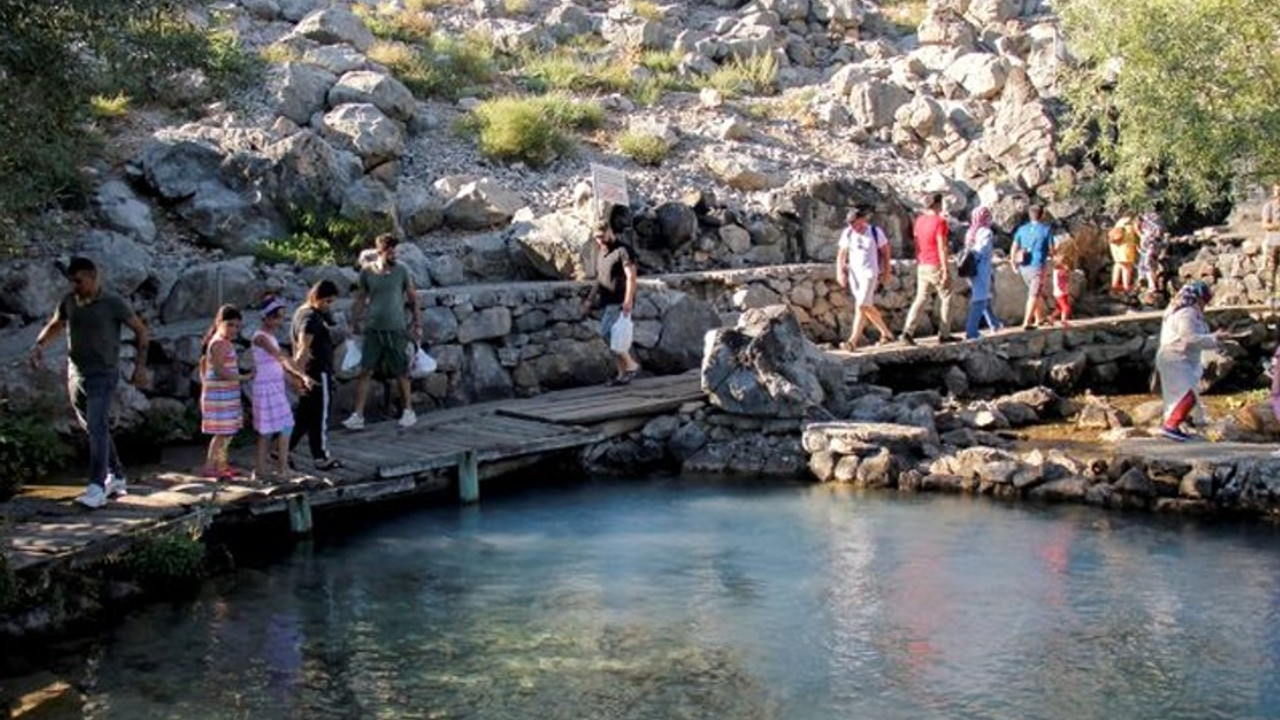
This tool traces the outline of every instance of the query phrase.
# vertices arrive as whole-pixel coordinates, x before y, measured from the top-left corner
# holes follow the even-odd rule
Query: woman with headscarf
[[[1199,385],[1203,375],[1202,350],[1216,348],[1219,344],[1217,334],[1210,332],[1203,311],[1213,296],[1210,289],[1203,281],[1195,280],[1184,285],[1170,305],[1162,324],[1159,348],[1156,357],[1156,368],[1159,376],[1164,407],[1162,434],[1169,439],[1182,442],[1192,438],[1181,426],[1190,418],[1198,424],[1203,423],[1203,409],[1199,399]]]
[[[971,213],[971,222],[965,237],[965,247],[975,260],[974,274],[971,278],[971,295],[965,335],[967,339],[975,339],[979,337],[979,328],[983,318],[990,310],[993,270],[993,233],[991,227],[992,213],[989,207],[979,206]]]

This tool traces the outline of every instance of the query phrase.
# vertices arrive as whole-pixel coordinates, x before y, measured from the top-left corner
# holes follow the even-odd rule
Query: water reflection
[[[213,582],[194,603],[151,608],[126,621],[78,670],[85,700],[72,716],[89,718],[678,718],[1239,718],[1280,716],[1280,564],[1275,531],[1189,524],[1087,510],[1005,506],[969,499],[850,494],[821,488],[716,489],[654,482],[619,486],[595,485],[486,501],[480,509],[427,511],[318,548],[303,547],[285,563]]]

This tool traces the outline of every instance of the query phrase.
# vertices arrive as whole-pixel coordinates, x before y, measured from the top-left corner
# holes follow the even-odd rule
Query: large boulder
[[[446,224],[457,229],[478,230],[498,226],[509,222],[518,210],[525,206],[525,202],[520,196],[489,178],[483,178],[462,184],[445,206],[444,212]]]
[[[589,265],[594,257],[592,228],[576,214],[565,212],[558,212],[545,215],[528,222],[518,222],[513,227],[513,239],[539,274],[552,279],[583,279],[587,277]]]
[[[230,303],[244,307],[258,299],[261,293],[258,280],[253,268],[253,258],[245,257],[228,261],[192,266],[182,273],[161,306],[161,315],[163,322],[168,323],[198,319],[212,319],[220,304]]]
[[[714,405],[734,414],[758,417],[783,418],[822,417],[841,412],[845,403],[843,368],[838,362],[828,358],[807,339],[795,315],[784,304],[746,311],[740,317],[736,327],[719,329],[707,334],[702,367],[702,387]]]
[[[71,290],[62,272],[51,262],[44,262],[21,260],[0,266],[0,312],[17,314],[27,320],[49,317],[64,294]]]
[[[250,198],[227,187],[220,182],[211,181],[199,185],[193,194],[175,207],[176,211],[200,237],[209,246],[237,253],[251,253],[264,240],[282,235],[284,231],[283,224],[268,208],[259,208]]]
[[[154,242],[157,233],[149,205],[141,201],[129,186],[119,180],[112,180],[103,184],[95,195],[93,203],[99,217],[107,227],[146,243]]]
[[[416,110],[416,102],[412,93],[404,84],[392,77],[381,73],[369,71],[352,71],[341,76],[328,92],[328,104],[332,109],[345,104],[372,104],[386,115],[399,121],[406,122],[413,118]]]
[[[277,204],[280,210],[309,209],[334,212],[340,208],[348,186],[362,176],[363,168],[360,158],[351,153],[336,149],[312,131],[306,130],[294,134],[268,147],[266,153],[274,163],[272,174]]]
[[[857,84],[848,95],[849,111],[856,124],[869,131],[892,125],[897,111],[911,100],[912,94],[900,85],[889,81],[875,79]]]
[[[151,274],[154,261],[152,251],[124,235],[106,230],[95,230],[87,233],[77,246],[76,254],[92,259],[99,268],[100,281],[107,287],[127,298],[145,282]]]
[[[779,195],[770,210],[777,215],[798,217],[804,244],[804,257],[809,260],[826,262],[835,260],[837,252],[837,242],[844,227],[847,212],[854,207],[867,207],[872,209],[872,222],[883,229],[889,237],[894,256],[901,257],[911,250],[903,241],[910,236],[912,217],[909,209],[888,185],[859,179],[822,179]]]
[[[352,151],[361,158],[364,168],[369,169],[400,157],[404,149],[403,134],[399,125],[386,116],[377,106],[367,103],[353,103],[338,106],[323,116],[322,133],[326,140]]]
[[[970,96],[985,100],[995,99],[1003,89],[1008,75],[1007,62],[998,56],[988,53],[977,52],[963,55],[947,68],[946,75],[961,85]]]
[[[348,44],[362,52],[367,52],[377,39],[358,17],[348,9],[340,6],[317,10],[302,18],[290,34],[289,38],[306,38],[322,45]]]
[[[721,327],[722,323],[720,316],[709,303],[686,293],[669,291],[662,294],[658,304],[661,311],[661,329],[658,341],[644,356],[645,365],[660,373],[677,373],[697,367],[701,361],[704,339],[709,331]]]
[[[139,161],[146,183],[161,197],[167,200],[180,200],[195,194],[201,185],[218,178],[224,154],[220,148],[210,141],[182,136],[176,133],[159,131],[147,144],[142,151]]]
[[[285,63],[272,81],[271,96],[278,113],[300,125],[306,125],[316,112],[323,110],[327,96],[336,79],[334,74],[309,63]]]
[[[726,185],[738,190],[751,191],[764,190],[781,186],[787,183],[787,173],[772,163],[743,153],[727,152],[721,146],[709,146],[704,154],[705,163],[709,172]]]

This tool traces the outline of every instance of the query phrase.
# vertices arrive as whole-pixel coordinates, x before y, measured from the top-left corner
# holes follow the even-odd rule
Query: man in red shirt
[[[950,286],[949,254],[947,245],[948,229],[947,220],[941,215],[942,203],[942,194],[934,193],[926,198],[925,212],[916,218],[913,231],[916,249],[917,271],[917,288],[915,297],[908,313],[900,340],[909,345],[914,344],[914,332],[919,317],[931,292],[936,292],[940,302],[940,324],[938,338],[940,343],[954,342],[956,338],[950,334],[951,291]]]

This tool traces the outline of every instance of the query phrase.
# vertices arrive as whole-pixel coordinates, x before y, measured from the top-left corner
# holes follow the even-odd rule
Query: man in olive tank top
[[[384,233],[375,239],[377,259],[361,271],[358,288],[352,308],[352,325],[355,332],[363,335],[361,358],[361,371],[358,377],[354,413],[342,423],[349,430],[359,430],[364,428],[364,412],[371,376],[375,373],[396,378],[403,401],[403,411],[398,423],[403,427],[410,427],[418,421],[411,405],[410,361],[409,342],[420,343],[422,336],[421,316],[413,281],[405,267],[396,263],[397,237]],[[411,308],[412,322],[410,326],[405,310],[406,306]]]

